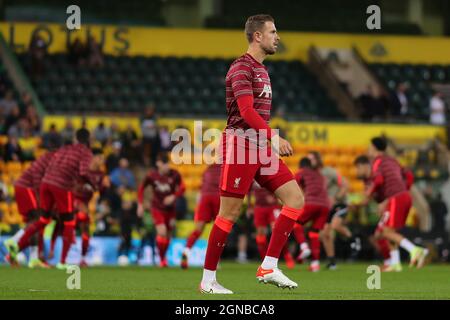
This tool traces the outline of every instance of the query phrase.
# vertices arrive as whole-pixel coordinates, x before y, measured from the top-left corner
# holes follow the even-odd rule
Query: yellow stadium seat
[[[19,162],[12,161],[7,163],[6,164],[5,172],[10,173],[17,173],[22,171],[22,164]]]
[[[11,180],[9,174],[5,173],[4,172],[1,176],[1,179],[3,183],[7,185],[11,183]]]
[[[0,145],[3,145],[7,143],[8,139],[9,138],[5,135],[1,135],[0,138]]]
[[[22,165],[22,172],[28,169],[32,164],[32,162],[30,161],[26,161],[28,162],[24,162]]]

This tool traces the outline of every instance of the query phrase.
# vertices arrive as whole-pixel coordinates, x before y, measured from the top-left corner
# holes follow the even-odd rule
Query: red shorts
[[[81,223],[85,223],[90,224],[90,218],[89,214],[83,211],[78,211],[75,216],[76,222],[76,224]]]
[[[284,162],[268,148],[260,150],[255,146],[251,144],[245,146],[240,142],[236,142],[236,137],[232,136],[228,136],[230,140],[228,151],[225,141],[225,135],[223,135],[221,153],[222,161],[220,183],[221,196],[244,198],[248,192],[254,180],[262,187],[267,189],[268,191],[273,192],[286,183],[294,179],[293,175]]]
[[[74,200],[72,191],[69,191],[46,183],[42,183],[40,189],[40,194],[41,206],[44,211],[51,211],[55,206],[59,214],[72,213],[74,209],[73,202]]]
[[[255,227],[264,227],[269,225],[273,222],[274,222],[279,213],[281,209],[282,208],[278,205],[275,205],[271,206],[255,206],[254,211],[254,223]]]
[[[391,228],[398,229],[404,227],[407,218],[410,210],[412,206],[412,200],[411,196],[408,192],[404,192],[391,197],[388,201],[387,205],[386,210],[383,214],[378,224],[377,229],[379,230],[386,226]]]
[[[304,224],[310,221],[313,221],[312,228],[318,230],[322,230],[327,220],[330,209],[328,206],[319,205],[313,204],[306,204],[301,210],[299,217],[297,221],[302,224]]]
[[[198,221],[209,222],[213,221],[216,217],[219,211],[220,207],[220,195],[210,195],[206,194],[201,196],[200,200],[196,208],[194,217],[194,221]]]
[[[166,229],[171,230],[175,227],[175,223],[176,213],[173,209],[173,211],[164,211],[159,209],[153,208],[152,207],[151,211],[153,219],[155,225],[159,225],[164,224],[168,228]]]
[[[25,222],[28,222],[28,217],[29,213],[33,210],[37,210],[38,209],[38,205],[36,196],[34,191],[30,188],[26,188],[18,186],[15,186],[15,196],[18,209],[18,210],[20,214],[23,218]]]

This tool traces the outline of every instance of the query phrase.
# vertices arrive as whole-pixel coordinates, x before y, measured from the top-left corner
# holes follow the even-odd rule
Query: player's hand
[[[282,157],[289,156],[293,155],[293,149],[289,142],[286,140],[278,136],[274,136],[271,141],[272,146],[278,154]],[[276,142],[278,142],[278,145],[276,145]]]
[[[137,216],[140,218],[142,218],[144,214],[144,208],[142,204],[138,204],[137,212]]]
[[[87,183],[83,185],[83,191],[86,192],[93,192],[94,190],[92,186],[89,184]]]
[[[176,196],[174,195],[170,195],[166,197],[165,197],[163,201],[163,203],[165,206],[169,206],[173,204],[176,198]]]

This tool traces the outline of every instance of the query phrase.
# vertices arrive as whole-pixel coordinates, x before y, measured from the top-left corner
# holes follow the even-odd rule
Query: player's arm
[[[278,151],[281,156],[289,156],[293,154],[293,149],[287,141],[277,135],[257,112],[254,108],[254,103],[252,81],[252,71],[251,67],[245,64],[242,64],[236,68],[235,74],[231,75],[231,84],[234,95],[236,98],[240,114],[244,120],[249,126],[257,131],[264,130],[267,134],[268,139],[275,142],[278,142]]]
[[[347,193],[349,189],[349,183],[347,179],[339,174],[338,172],[337,175],[337,179],[338,191],[336,195],[336,198],[339,199],[343,198]]]
[[[414,183],[415,177],[414,179],[414,175],[412,171],[406,168],[402,168],[402,175],[404,179],[408,190],[409,190]]]
[[[176,187],[175,188],[175,192],[172,194],[164,198],[164,205],[169,206],[173,204],[177,198],[183,196],[184,193],[186,189],[185,185],[182,180],[181,175],[177,174],[175,178]]]
[[[152,180],[150,176],[148,175],[147,175],[138,188],[138,202],[137,215],[140,217],[142,217],[144,213],[143,200],[144,202],[144,193],[146,188],[150,186],[151,188],[152,184]]]
[[[91,168],[93,160],[93,156],[92,152],[88,149],[83,149],[79,157],[80,160],[79,163],[78,173],[81,178],[86,180],[87,181],[92,185],[96,184],[94,183],[96,182],[92,181]]]

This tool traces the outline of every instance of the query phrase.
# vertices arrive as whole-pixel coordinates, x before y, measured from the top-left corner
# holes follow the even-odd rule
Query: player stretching
[[[219,182],[220,180],[220,170],[221,166],[218,164],[212,164],[203,172],[200,200],[196,208],[194,217],[195,229],[190,235],[187,240],[186,246],[182,252],[181,267],[184,269],[188,268],[188,261],[191,249],[204,230],[205,224],[214,221],[219,210],[220,204]]]
[[[298,219],[297,223],[303,225],[312,220],[312,224],[308,235],[310,240],[312,260],[309,268],[311,272],[316,272],[320,270],[320,244],[319,233],[323,228],[326,222],[330,208],[328,196],[326,188],[326,179],[320,172],[317,162],[312,162],[310,158],[306,157],[300,160],[300,169],[296,175],[296,180],[305,193],[305,205]],[[298,243],[304,239],[297,239]]]
[[[24,222],[29,226],[39,219],[40,211],[38,200],[39,189],[42,178],[55,152],[55,150],[59,148],[59,142],[55,139],[51,139],[49,144],[50,146],[49,150],[43,155],[33,162],[31,166],[24,172],[16,182],[14,186],[15,190],[15,197],[19,212],[23,218]],[[39,267],[48,267],[48,265],[39,258],[38,242],[42,234],[33,236],[30,240],[31,245],[30,250],[30,257],[28,265],[30,268]],[[18,243],[25,231],[25,229],[20,229],[13,237],[5,241],[5,246],[10,253],[7,258],[12,265],[16,264],[15,258],[17,254]]]
[[[321,233],[321,237],[327,257],[329,261],[327,267],[330,270],[334,270],[337,268],[335,258],[335,231],[342,235],[350,244],[352,251],[352,255],[354,255],[359,251],[361,246],[359,238],[353,238],[352,232],[349,229],[345,224],[344,220],[348,211],[347,203],[348,181],[338,173],[336,169],[328,166],[324,167],[320,153],[313,151],[308,153],[308,157],[312,162],[314,167],[320,168],[322,175],[326,178],[328,196],[330,200],[331,209],[329,213],[327,221]]]
[[[219,284],[216,279],[216,269],[231,229],[240,214],[243,199],[248,192],[254,180],[277,196],[284,205],[273,229],[266,256],[257,271],[256,277],[261,282],[274,284],[279,287],[295,288],[299,285],[285,276],[278,268],[278,259],[303,205],[303,195],[292,174],[287,167],[272,150],[264,136],[273,142],[279,141],[277,153],[281,156],[290,156],[294,152],[289,142],[275,135],[267,123],[270,118],[272,93],[269,75],[266,68],[262,63],[267,56],[275,53],[280,39],[274,24],[273,18],[268,15],[257,15],[248,18],[245,27],[245,31],[249,45],[247,52],[232,63],[226,77],[226,87],[227,125],[222,137],[222,160],[220,189],[221,195],[219,212],[211,231],[209,238],[202,279],[199,286],[200,292],[216,294],[231,294],[232,292]],[[246,161],[257,153],[270,156],[269,163],[261,161],[260,157],[254,161]],[[236,154],[246,157],[234,160]]]
[[[55,266],[59,269],[67,269],[65,261],[73,240],[73,236],[75,225],[75,221],[73,207],[73,193],[72,191],[77,180],[84,178],[89,180],[89,168],[91,164],[92,152],[88,146],[90,137],[89,131],[85,129],[79,129],[76,133],[76,144],[63,147],[56,151],[52,158],[43,178],[40,188],[40,198],[42,211],[39,220],[29,226],[20,240],[17,247],[10,251],[11,256],[14,260],[16,254],[29,246],[31,237],[42,230],[51,220],[51,211],[55,205],[59,216],[64,225],[63,242],[63,249],[60,262]]]
[[[167,267],[168,265],[165,255],[169,245],[172,229],[174,228],[176,215],[175,210],[175,204],[176,198],[180,196],[184,193],[185,189],[181,176],[178,171],[170,168],[169,163],[169,157],[167,153],[160,153],[157,157],[156,165],[158,170],[151,169],[139,187],[138,192],[138,216],[142,217],[144,213],[143,201],[145,189],[149,186],[152,191],[151,212],[157,232],[156,243],[159,252],[160,260],[160,267]]]
[[[253,213],[253,220],[256,231],[256,243],[261,259],[265,257],[267,251],[268,241],[267,243],[268,228],[273,226],[275,220],[279,215],[281,210],[281,206],[275,196],[255,182],[248,197],[249,208]],[[290,269],[295,267],[295,262],[288,248],[288,241],[282,251],[282,254],[286,262],[286,266]],[[251,200],[251,195],[254,195],[255,199],[254,207],[252,207]]]
[[[408,186],[405,180],[405,172],[394,158],[389,156],[385,153],[387,146],[387,142],[385,138],[377,137],[372,139],[369,148],[369,156],[372,160],[372,186],[367,190],[366,197],[363,203],[367,203],[370,197],[377,191],[387,202],[386,210],[383,214],[378,225],[379,235],[375,236],[380,236],[390,241],[391,245],[391,263],[390,267],[387,271],[400,271],[402,270],[398,248],[399,246],[406,250],[410,255],[410,267],[417,265],[418,269],[424,265],[428,250],[415,245],[397,231],[404,226],[412,204],[412,199],[408,190]]]

